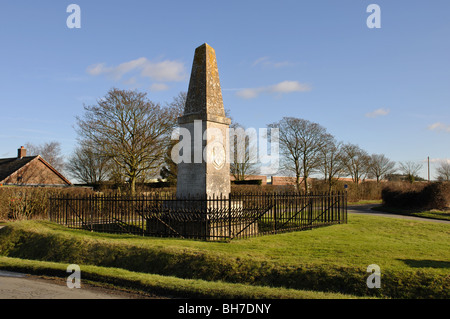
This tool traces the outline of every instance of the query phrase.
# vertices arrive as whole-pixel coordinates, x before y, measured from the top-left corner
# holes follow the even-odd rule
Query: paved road
[[[450,224],[450,221],[446,220],[441,220],[428,218],[424,218],[404,215],[395,214],[384,212],[380,212],[372,210],[371,209],[371,208],[379,205],[375,205],[371,204],[371,205],[348,206],[348,213],[353,214],[372,215],[377,216],[406,219],[413,220],[423,221],[439,223]]]
[[[135,294],[109,289],[105,289],[84,284],[81,281],[81,288],[68,288],[64,279],[57,278],[53,279],[46,279],[36,276],[32,276],[24,274],[0,270],[0,299],[136,299],[151,298],[151,297]]]

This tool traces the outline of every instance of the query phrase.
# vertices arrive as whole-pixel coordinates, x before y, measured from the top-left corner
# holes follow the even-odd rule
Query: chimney
[[[26,150],[22,145],[21,148],[18,149],[18,158],[21,158],[26,156]]]

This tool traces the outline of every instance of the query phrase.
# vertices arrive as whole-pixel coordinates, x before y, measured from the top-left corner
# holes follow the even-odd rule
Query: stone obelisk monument
[[[214,196],[223,196],[227,198],[230,192],[230,167],[228,159],[228,129],[231,122],[225,115],[216,57],[214,49],[206,43],[196,48],[194,57],[184,113],[178,120],[179,127],[189,130],[191,139],[190,146],[191,161],[182,162],[178,164],[177,188],[177,198],[208,198]]]

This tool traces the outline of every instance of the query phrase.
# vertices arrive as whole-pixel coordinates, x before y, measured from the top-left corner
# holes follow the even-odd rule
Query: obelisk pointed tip
[[[198,47],[197,47],[195,51],[197,52],[201,50],[207,52],[205,51],[210,51],[215,52],[214,48],[212,48],[209,44],[205,42],[206,43],[204,43]]]
[[[208,47],[212,47],[207,43],[206,42],[199,46],[200,47],[204,47],[202,46]]]
[[[218,117],[225,117],[225,115],[221,90],[215,50],[206,42],[196,48],[194,58],[188,92],[185,107],[184,115],[196,114],[203,115],[212,115]]]

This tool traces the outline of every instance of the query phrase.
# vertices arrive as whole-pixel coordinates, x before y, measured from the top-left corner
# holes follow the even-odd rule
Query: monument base
[[[223,240],[233,238],[237,236],[242,237],[253,236],[258,233],[258,224],[251,218],[245,215],[243,209],[242,201],[220,201],[220,202],[200,200],[192,201],[178,201],[164,201],[161,213],[153,214],[146,219],[146,234],[155,236],[193,238],[212,240]],[[231,202],[231,207],[228,206]]]

